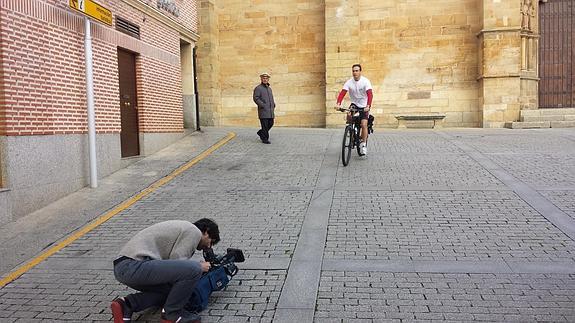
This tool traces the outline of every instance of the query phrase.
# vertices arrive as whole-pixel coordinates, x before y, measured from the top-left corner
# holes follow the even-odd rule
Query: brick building
[[[444,127],[505,127],[524,119],[524,112],[538,112],[540,98],[565,93],[563,105],[556,102],[549,107],[561,108],[574,107],[574,89],[572,50],[573,21],[575,1],[567,0],[314,0],[259,1],[201,0],[198,53],[199,96],[203,122],[216,125],[257,126],[257,113],[251,97],[252,88],[259,82],[258,72],[269,71],[277,105],[276,124],[281,126],[328,127],[341,126],[343,117],[332,109],[338,92],[347,78],[351,77],[351,64],[361,63],[374,88],[374,111],[377,126],[394,128],[398,126],[397,114],[437,113],[445,115]],[[557,116],[555,126],[570,122],[565,118]],[[573,109],[544,112],[565,114]],[[545,18],[546,25],[539,29],[539,21]]]
[[[70,6],[78,1],[60,0],[0,0],[0,223],[16,219],[88,184],[89,176],[84,48],[84,15]],[[99,4],[112,12],[112,25],[95,22],[91,23],[94,75],[94,95],[96,120],[98,175],[103,177],[137,160],[137,156],[148,155],[179,139],[196,124],[193,65],[193,49],[197,40],[197,2],[189,0],[96,0]]]

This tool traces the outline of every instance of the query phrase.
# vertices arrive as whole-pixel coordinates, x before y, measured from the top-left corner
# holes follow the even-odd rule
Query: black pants
[[[114,273],[117,280],[122,283],[141,292],[128,295],[126,298],[134,312],[138,312],[153,306],[164,308],[167,318],[176,318],[183,314],[184,305],[188,302],[193,289],[196,284],[202,276],[202,271],[199,263],[195,261],[185,260],[147,260],[141,261],[130,259],[122,261],[114,266]]]
[[[272,118],[260,118],[261,130],[258,131],[258,136],[259,134],[261,141],[265,141],[269,140],[269,130],[273,127],[274,123],[274,119]]]

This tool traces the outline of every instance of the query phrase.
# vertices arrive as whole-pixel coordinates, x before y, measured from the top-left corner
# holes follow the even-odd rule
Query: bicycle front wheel
[[[343,139],[342,146],[342,156],[341,154],[343,166],[347,166],[349,163],[350,158],[353,145],[354,136],[354,132],[351,126],[346,126]]]

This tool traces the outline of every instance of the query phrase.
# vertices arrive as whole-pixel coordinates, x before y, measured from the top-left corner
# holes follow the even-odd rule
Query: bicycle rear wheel
[[[342,146],[342,162],[343,166],[347,166],[349,163],[350,158],[354,140],[354,132],[351,126],[346,126],[343,139]]]

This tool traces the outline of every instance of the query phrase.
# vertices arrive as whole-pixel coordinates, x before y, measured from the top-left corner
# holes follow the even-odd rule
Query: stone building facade
[[[252,88],[259,82],[258,76],[261,71],[269,72],[277,103],[276,118],[277,125],[305,127],[333,127],[342,125],[343,116],[333,110],[337,94],[343,84],[351,75],[351,64],[362,63],[365,77],[370,79],[374,87],[374,113],[379,127],[397,127],[396,114],[438,113],[446,115],[444,125],[448,127],[503,127],[508,123],[519,119],[521,109],[537,109],[537,57],[538,31],[537,16],[539,0],[306,0],[266,1],[200,0],[200,40],[198,44],[198,67],[200,103],[203,123],[211,125],[240,126],[257,126],[257,113],[251,97]]]
[[[70,6],[79,1],[61,0],[0,0],[0,223],[13,220],[89,184],[89,179],[84,42],[84,15]],[[93,55],[98,175],[103,177],[135,161],[164,147],[185,135],[188,128],[195,128],[195,103],[193,79],[193,49],[199,37],[197,32],[198,16],[197,2],[188,0],[95,0],[99,4],[112,12],[112,25],[92,21],[91,26]]]

